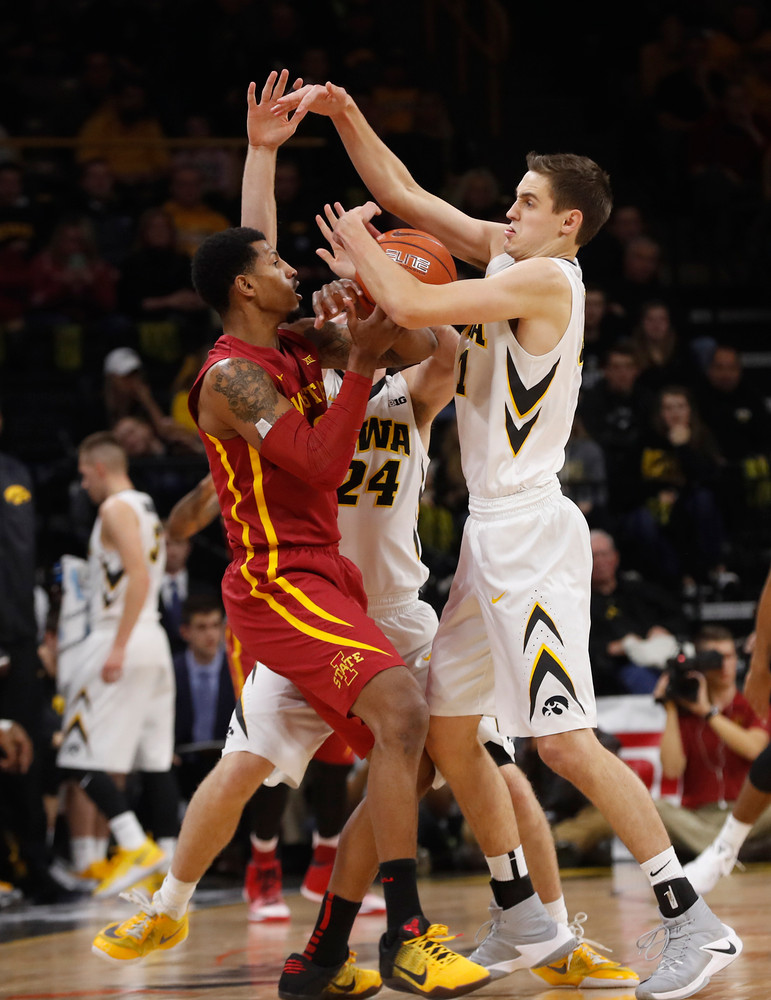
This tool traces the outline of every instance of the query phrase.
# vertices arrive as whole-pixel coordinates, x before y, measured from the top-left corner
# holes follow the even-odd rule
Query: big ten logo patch
[[[359,652],[354,652],[346,655],[341,650],[330,663],[333,668],[333,680],[336,686],[340,689],[344,684],[349,687],[358,675],[358,671],[355,668],[353,664],[363,662],[363,657]]]

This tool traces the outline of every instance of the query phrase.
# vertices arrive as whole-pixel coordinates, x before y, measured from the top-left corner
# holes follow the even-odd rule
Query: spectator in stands
[[[77,162],[82,163],[97,159],[106,160],[119,182],[131,189],[158,182],[169,170],[170,158],[164,142],[163,129],[149,102],[146,86],[137,79],[128,78],[119,82],[110,98],[86,119],[78,135],[79,143]]]
[[[685,635],[687,626],[683,612],[671,594],[631,573],[619,573],[620,557],[612,535],[597,528],[591,532],[592,553],[590,658],[597,696],[630,693],[635,694],[652,692],[668,658],[675,655],[679,647],[678,639]]]
[[[37,363],[42,374],[62,373],[59,377],[64,378],[76,371],[85,371],[90,379],[96,377],[106,345],[112,337],[121,335],[125,323],[114,312],[117,273],[111,265],[99,255],[91,226],[85,218],[65,217],[58,224],[45,248],[32,259],[30,270],[30,306],[27,328],[36,339]]]
[[[228,228],[232,222],[222,213],[212,208],[205,199],[203,178],[200,171],[193,167],[177,167],[172,172],[169,191],[170,197],[162,206],[171,218],[177,232],[177,248],[191,259],[203,239],[210,235]]]
[[[129,455],[141,454],[148,449],[155,454],[167,452],[171,454],[202,454],[202,444],[196,431],[177,423],[174,418],[166,414],[154,395],[145,375],[142,359],[136,351],[128,347],[120,347],[110,352],[105,359],[103,388],[108,426],[115,429],[120,422],[123,426],[117,432]],[[123,424],[124,419],[134,417],[148,423],[160,443],[160,448],[135,424]]]
[[[670,298],[670,293],[664,281],[664,265],[662,244],[658,240],[646,235],[639,235],[630,240],[623,248],[622,268],[619,280],[609,288],[609,296],[613,309],[631,326],[639,314],[644,303],[653,299],[668,302]]]
[[[36,523],[32,476],[29,470],[14,457],[0,452],[0,719],[13,720],[13,728],[6,727],[4,741],[6,753],[19,755],[4,758],[0,780],[0,855],[17,853],[18,868],[8,870],[10,859],[3,864],[4,875],[20,887],[35,902],[54,902],[61,888],[49,877],[46,837],[46,819],[43,806],[43,786],[42,763],[46,750],[44,669],[37,652],[38,630],[34,600],[37,562]],[[21,728],[31,743],[31,749],[17,728]]]
[[[115,177],[109,164],[104,160],[92,160],[82,164],[79,171],[77,186],[70,199],[69,208],[72,214],[87,219],[93,232],[97,250],[101,257],[113,266],[119,266],[128,253],[134,233],[134,219],[130,210],[116,190]]]
[[[224,146],[217,146],[210,142],[212,134],[211,124],[207,116],[201,113],[190,113],[185,120],[185,137],[192,140],[201,140],[201,146],[187,146],[176,151],[172,157],[172,168],[191,168],[196,170],[201,178],[203,195],[224,206],[230,205],[239,192],[241,169],[233,150]]]
[[[174,655],[176,682],[175,738],[177,776],[183,799],[189,800],[200,782],[214,765],[221,754],[215,744],[224,744],[228,726],[235,704],[234,692],[225,653],[224,632],[224,612],[217,596],[200,594],[188,597],[184,604],[180,631],[185,647]]]
[[[649,397],[638,385],[639,367],[632,342],[623,340],[609,347],[604,357],[601,379],[591,387],[581,391],[578,411],[589,435],[602,447],[605,459],[608,494],[608,508],[615,515],[621,515],[630,510],[639,502],[640,475],[640,458],[643,436],[648,418]]]
[[[720,567],[723,556],[724,527],[715,492],[724,460],[693,404],[689,390],[680,386],[668,386],[660,391],[650,426],[643,443],[640,469],[644,500],[625,520],[626,540],[634,542],[636,567],[646,576],[674,589],[705,583]]]
[[[666,722],[659,747],[664,777],[682,779],[682,796],[680,806],[661,799],[656,805],[677,850],[685,849],[697,854],[704,850],[720,830],[741,789],[753,761],[769,742],[768,722],[759,719],[735,684],[738,662],[734,639],[730,631],[721,626],[709,625],[702,628],[695,641],[697,657],[688,672],[668,670],[659,680],[654,694],[666,707]],[[770,815],[769,822],[758,834],[771,832]],[[714,664],[703,655],[708,653],[714,653]]]
[[[619,319],[609,308],[608,297],[605,288],[599,285],[586,284],[585,319],[582,361],[582,391],[593,388],[602,378],[602,366],[607,350],[620,339],[621,327]]]
[[[188,568],[188,562],[191,551],[191,542],[186,538],[178,538],[171,535],[167,529],[165,533],[167,554],[166,566],[161,586],[160,599],[161,622],[168,636],[172,652],[176,654],[184,650],[187,641],[183,636],[181,629],[183,621],[183,610],[186,602],[194,596],[190,594],[190,582]]]
[[[670,307],[666,302],[654,299],[643,303],[639,312],[637,322],[631,333],[631,340],[634,345],[640,370],[639,384],[653,396],[667,385],[690,385],[695,377],[695,360],[689,351],[680,334],[673,324]]]
[[[699,410],[726,461],[719,485],[720,506],[731,539],[757,528],[758,515],[765,518],[771,501],[771,420],[762,397],[747,381],[743,371],[741,356],[734,346],[720,343],[715,349],[703,375],[696,388]]]
[[[604,453],[601,447],[588,433],[580,415],[575,414],[571,434],[565,449],[565,462],[559,474],[559,478],[564,494],[576,503],[591,525],[596,525],[605,521],[607,502],[607,479]]]
[[[121,266],[118,284],[118,302],[122,311],[136,325],[136,335],[153,383],[158,380],[167,385],[171,376],[170,367],[178,365],[182,357],[192,346],[192,341],[200,342],[211,330],[208,310],[192,286],[189,257],[177,247],[177,230],[171,217],[163,208],[151,208],[142,213],[137,223],[136,244]]]

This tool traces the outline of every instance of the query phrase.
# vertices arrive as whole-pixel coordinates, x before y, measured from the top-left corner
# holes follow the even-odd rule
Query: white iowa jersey
[[[116,625],[123,612],[127,579],[119,553],[113,549],[106,549],[101,542],[102,519],[98,515],[91,533],[88,552],[90,601],[89,616],[91,629]],[[165,543],[162,526],[151,497],[135,490],[124,490],[113,495],[133,508],[138,518],[142,550],[149,573],[150,585],[138,622],[154,622],[159,620],[159,593],[166,560]]]
[[[428,577],[429,571],[420,561],[420,546],[417,531],[418,508],[429,460],[416,425],[407,384],[402,374],[385,376],[374,385],[346,480],[338,489],[338,521],[342,537],[339,550],[361,569],[367,596],[371,599],[419,590]],[[342,375],[329,369],[325,374],[325,388],[329,401],[335,398],[342,383]]]
[[[572,309],[567,329],[556,347],[546,355],[532,356],[520,346],[506,321],[468,326],[463,332],[457,354],[458,378],[455,401],[463,472],[470,495],[482,498],[499,498],[536,485],[554,476],[564,464],[564,449],[572,427],[581,379],[585,292],[579,265],[575,262],[553,257],[553,265],[565,272],[572,290]],[[490,261],[485,277],[498,273],[515,262],[503,253]]]

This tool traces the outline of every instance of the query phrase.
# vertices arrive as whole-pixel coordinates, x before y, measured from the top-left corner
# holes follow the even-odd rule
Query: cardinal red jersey
[[[372,744],[368,730],[348,735],[353,720],[344,718],[365,684],[380,671],[404,662],[366,612],[367,601],[360,570],[338,551],[337,497],[334,490],[319,490],[264,458],[240,436],[221,440],[199,430],[205,445],[233,556],[223,578],[222,592],[230,629],[238,637],[240,660],[247,673],[257,659],[294,682],[312,706],[359,752],[362,736]],[[256,347],[226,334],[215,343],[190,393],[189,406],[196,423],[201,382],[211,365],[234,356],[251,360],[269,373],[279,393],[289,399],[312,425],[328,407],[316,348],[302,336],[285,330],[279,331],[280,348]]]
[[[248,560],[251,573],[273,572],[285,546],[329,545],[339,542],[336,495],[333,491],[317,489],[276,465],[262,459],[259,452],[239,436],[219,440],[199,429],[207,454],[234,559]],[[311,425],[328,409],[322,371],[315,346],[300,334],[279,329],[280,348],[258,347],[226,334],[219,338],[210,352],[189,394],[189,410],[197,424],[199,398],[202,379],[211,366],[226,358],[237,357],[253,361],[270,375],[278,392],[292,403]]]

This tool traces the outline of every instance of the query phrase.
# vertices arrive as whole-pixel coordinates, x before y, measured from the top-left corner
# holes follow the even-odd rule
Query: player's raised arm
[[[271,111],[278,99],[284,94],[288,78],[288,72],[285,68],[280,74],[274,71],[270,73],[257,102],[255,82],[250,83],[247,94],[247,127],[248,147],[242,183],[242,198],[241,225],[261,230],[271,246],[275,247],[277,239],[277,219],[275,199],[275,168],[278,147],[295,133],[297,124],[285,114],[276,114]],[[294,85],[296,89],[302,82],[299,78]]]
[[[330,117],[358,174],[375,199],[389,211],[413,226],[431,233],[445,244],[453,255],[483,269],[491,258],[502,251],[504,225],[474,219],[420,186],[400,160],[376,134],[352,98],[343,88],[328,83],[303,87],[278,99],[275,114],[284,114],[291,109],[296,108],[291,120],[294,125],[310,111]]]

